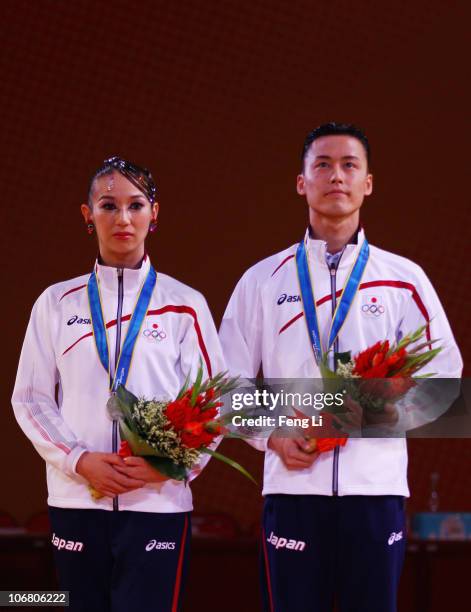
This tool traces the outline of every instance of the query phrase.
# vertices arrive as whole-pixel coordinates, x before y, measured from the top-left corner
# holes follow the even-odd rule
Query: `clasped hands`
[[[88,481],[89,485],[100,494],[111,497],[143,487],[148,483],[160,483],[169,479],[156,470],[143,457],[132,456],[124,458],[115,453],[87,452],[81,455],[76,466],[76,472]]]
[[[287,469],[292,470],[305,469],[310,467],[318,457],[320,453],[316,449],[315,438],[312,434],[315,428],[311,427],[305,432],[303,436],[285,437],[272,433],[268,442],[268,447],[279,455]],[[333,419],[341,428],[344,432],[360,430],[364,427],[379,425],[385,427],[394,426],[398,420],[398,413],[394,404],[390,403],[386,404],[383,411],[377,414],[366,413],[359,404],[350,398],[346,398],[344,404],[347,412],[340,417],[333,415]]]

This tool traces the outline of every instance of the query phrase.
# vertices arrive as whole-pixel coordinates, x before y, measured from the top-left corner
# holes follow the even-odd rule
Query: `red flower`
[[[319,438],[316,445],[315,450],[321,453],[326,452],[332,450],[337,446],[343,446],[347,443],[347,438]]]
[[[366,376],[364,380],[359,383],[359,387],[362,393],[375,398],[383,399],[387,401],[393,401],[399,399],[406,394],[408,390],[417,384],[415,382],[410,376],[404,377],[398,374],[387,378],[377,379]]]
[[[364,379],[380,378],[384,378],[387,376],[388,368],[387,362],[384,362],[362,373],[361,376]]]
[[[190,397],[185,396],[168,404],[165,411],[166,416],[175,430],[180,431],[184,429],[186,423],[197,419],[200,413],[200,409],[191,405]]]
[[[180,435],[182,444],[190,448],[194,448],[207,447],[213,442],[215,435],[208,432],[201,426],[202,430],[198,433],[194,433],[191,431],[183,431]],[[192,427],[189,429],[193,429],[193,425]]]
[[[205,410],[200,413],[199,420],[202,422],[206,422],[214,419],[218,416],[218,412],[217,407],[213,407]]]
[[[385,356],[389,349],[389,341],[379,342],[361,352],[354,358],[355,366],[352,373],[362,376],[369,370],[382,364]]]
[[[402,369],[406,362],[407,356],[407,352],[405,348],[402,348],[397,351],[388,357],[387,361],[390,369],[390,372],[395,371],[393,372],[398,372]]]
[[[194,403],[196,407],[197,406],[201,406],[205,404],[204,398],[203,394],[198,394]]]
[[[407,356],[407,351],[402,348],[387,356],[389,349],[389,341],[379,342],[359,354],[354,358],[355,365],[352,373],[359,375],[363,378],[367,379],[376,378],[384,378],[394,375],[402,369],[406,362]]]
[[[129,444],[128,441],[124,440],[125,441],[121,441],[120,447],[118,453],[119,456],[123,458],[128,457],[133,455],[133,453]]]
[[[179,433],[182,444],[189,448],[199,448],[211,444],[216,436],[220,433],[220,429],[212,425],[207,428],[205,426],[208,422],[213,422],[218,415],[218,407],[222,404],[218,402],[210,408],[202,409],[206,403],[204,394],[197,395],[194,407],[191,403],[191,390],[188,390],[180,399],[168,404],[165,411],[166,416],[174,430]],[[211,399],[214,395],[214,391],[210,396]]]
[[[200,422],[190,422],[185,425],[185,426],[183,431],[192,435],[196,436],[200,436],[204,429],[204,425]]]
[[[399,372],[406,362],[407,354],[406,350],[402,348],[388,356],[389,348],[389,341],[379,342],[359,354],[354,358],[355,365],[352,373],[359,375],[363,378],[367,379],[378,378],[385,378]]]

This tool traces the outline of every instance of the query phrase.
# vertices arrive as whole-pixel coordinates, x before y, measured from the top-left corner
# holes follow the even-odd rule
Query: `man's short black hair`
[[[365,149],[368,167],[370,163],[371,154],[369,142],[364,132],[358,127],[352,124],[330,122],[321,125],[317,127],[306,136],[303,147],[301,159],[302,163],[302,170],[304,170],[304,159],[312,143],[317,139],[324,136],[335,135],[346,135],[351,136],[359,140]]]

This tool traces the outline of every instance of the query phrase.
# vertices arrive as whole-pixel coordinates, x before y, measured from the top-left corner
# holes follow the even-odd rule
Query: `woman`
[[[117,453],[119,446],[118,424],[110,419],[105,405],[120,382],[138,396],[175,398],[189,371],[194,377],[201,360],[207,376],[225,369],[215,327],[203,295],[166,275],[156,273],[145,253],[145,238],[156,229],[158,210],[153,179],[147,170],[113,156],[95,173],[90,185],[88,202],[80,207],[89,234],[96,234],[100,253],[92,273],[48,287],[35,303],[23,346],[13,398],[16,419],[41,456],[46,460],[52,539],[61,588],[70,591],[71,610],[111,612],[135,610],[172,611],[178,608],[190,536],[189,513],[192,508],[191,490],[183,483],[165,478],[140,457],[122,458]],[[102,496],[98,499],[91,497],[91,487]]]

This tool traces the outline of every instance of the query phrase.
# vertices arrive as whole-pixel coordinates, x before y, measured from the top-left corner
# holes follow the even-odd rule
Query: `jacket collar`
[[[122,268],[123,277],[123,290],[125,294],[134,293],[138,292],[142,285],[148,273],[151,263],[147,253],[143,259],[139,268],[136,269]],[[118,272],[119,268],[103,265],[97,260],[95,264],[95,268],[99,281],[101,289],[114,292],[118,292]]]
[[[308,227],[305,234],[305,242],[309,258],[316,264],[327,267],[326,258],[327,248],[327,244],[325,241],[311,237],[310,232],[310,228]],[[360,227],[356,234],[356,243],[349,243],[345,246],[339,262],[338,268],[343,268],[352,265],[366,237],[363,229],[360,225]]]

